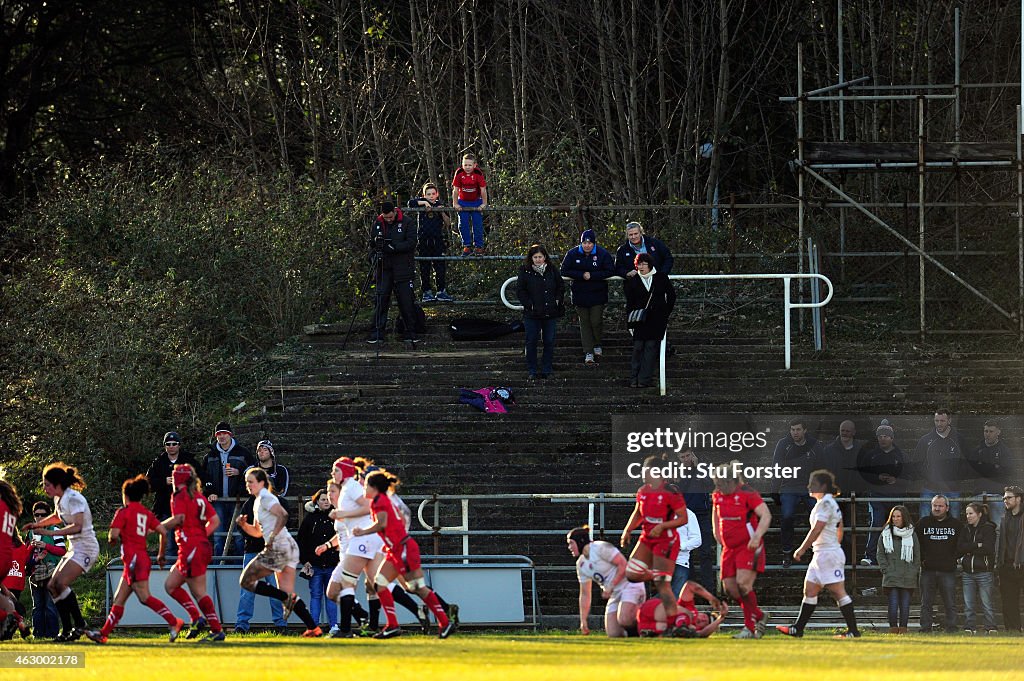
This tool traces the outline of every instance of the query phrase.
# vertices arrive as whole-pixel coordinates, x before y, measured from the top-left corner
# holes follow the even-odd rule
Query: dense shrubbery
[[[97,167],[55,183],[44,202],[21,216],[12,229],[24,256],[10,263],[1,291],[5,399],[0,424],[3,460],[15,481],[35,487],[39,464],[57,458],[84,465],[87,478],[111,490],[120,476],[152,456],[164,431],[175,426],[195,440],[206,437],[213,421],[248,393],[273,369],[264,358],[264,350],[300,331],[302,325],[341,314],[361,281],[365,239],[362,235],[369,202],[338,179],[316,186],[282,177],[253,179],[203,163],[191,169],[171,168],[153,151],[138,153],[130,164]]]

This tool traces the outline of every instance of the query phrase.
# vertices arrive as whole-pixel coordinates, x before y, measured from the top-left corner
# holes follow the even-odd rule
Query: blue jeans
[[[334,567],[313,567],[313,573],[310,579],[310,595],[309,610],[315,622],[320,623],[321,603],[326,613],[329,625],[334,628],[338,623],[338,616],[336,603],[325,596]]]
[[[991,631],[996,629],[994,602],[995,596],[995,580],[992,572],[968,573],[964,572],[962,576],[962,583],[965,605],[965,627],[972,630],[976,630],[976,615],[979,597],[983,616],[983,622],[985,631]]]
[[[462,241],[464,247],[474,246],[478,248],[484,248],[483,213],[471,210],[471,212],[458,212],[460,234]],[[463,207],[469,207],[476,208],[481,206],[483,202],[481,198],[474,201],[468,201],[458,200],[458,204]]]
[[[524,322],[526,334],[526,362],[529,375],[534,375],[538,373],[537,356],[537,348],[540,337],[543,332],[544,349],[540,369],[540,374],[551,374],[555,347],[555,337],[557,329],[557,318],[553,318],[540,320],[524,318]]]
[[[907,628],[909,621],[910,601],[913,590],[899,587],[887,587],[886,590],[888,598],[888,619],[890,627],[900,627]]]
[[[60,628],[59,614],[53,601],[47,590],[48,580],[40,585],[30,584],[33,604],[32,625],[35,636],[41,638],[53,638],[58,635]]]
[[[802,505],[809,512],[813,506],[814,500],[807,492],[781,492],[780,497],[782,517],[780,527],[782,553],[786,556],[790,556],[794,552],[793,539],[796,514]]]
[[[922,489],[921,494],[922,502],[920,506],[920,514],[919,518],[923,519],[931,515],[931,499],[935,496],[940,494],[948,499],[958,498],[962,495],[960,491],[938,492],[927,489]],[[957,501],[949,501],[949,506],[948,513],[955,518],[960,518],[961,502]]]
[[[926,633],[930,633],[932,629],[932,622],[935,593],[938,590],[942,599],[945,613],[944,626],[947,632],[957,632],[957,610],[955,602],[955,572],[942,572],[931,570],[922,570],[920,580],[922,595],[920,618],[921,630]]]
[[[253,615],[256,593],[241,588],[236,615],[235,629],[248,630],[250,621]],[[275,599],[269,599],[272,618],[276,627],[284,627],[288,624],[283,617],[283,603]],[[243,570],[258,554],[256,553],[245,553],[243,557]],[[270,574],[262,580],[274,587],[277,586],[276,575]]]
[[[891,502],[873,502],[868,502],[869,522],[871,527],[880,528],[884,526],[887,521],[889,513],[891,509]],[[864,556],[873,562],[877,562],[877,545],[880,535],[880,530],[869,532],[867,539]]]
[[[678,598],[679,594],[689,577],[690,569],[688,566],[683,566],[676,564],[672,575],[671,582],[672,591],[675,597]]]
[[[235,501],[223,501],[219,500],[211,503],[220,520],[220,524],[213,538],[213,555],[215,559],[222,555],[228,527],[229,527],[234,513]],[[236,528],[228,555],[244,555],[244,546],[241,531]]]

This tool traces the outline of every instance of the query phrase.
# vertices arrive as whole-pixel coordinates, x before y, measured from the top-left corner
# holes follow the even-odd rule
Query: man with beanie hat
[[[584,362],[588,365],[594,365],[602,357],[603,313],[604,307],[608,300],[608,290],[607,279],[615,274],[614,260],[607,250],[597,245],[597,238],[594,230],[588,229],[581,234],[579,246],[568,251],[563,260],[560,273],[572,280],[570,289],[573,303],[576,307],[579,318],[582,344],[585,355]]]
[[[214,556],[226,555],[224,549],[226,533],[230,527],[236,505],[240,505],[244,489],[244,472],[257,461],[250,451],[235,440],[229,423],[222,421],[216,425],[214,436],[216,441],[211,444],[198,473],[203,483],[203,493],[212,504],[220,520],[220,528],[214,536]],[[244,550],[241,533],[235,533],[232,548],[234,555],[241,555]]]
[[[172,477],[173,467],[178,464],[189,464],[195,467],[196,463],[193,455],[183,449],[181,436],[175,431],[168,431],[163,438],[163,452],[152,461],[146,474],[150,487],[154,494],[153,511],[159,520],[163,521],[171,516],[171,499],[174,489]],[[172,540],[167,543],[166,554],[169,558],[177,555],[177,544]]]
[[[256,453],[259,467],[265,471],[273,487],[273,494],[282,497],[287,495],[290,481],[289,471],[286,467],[277,463],[274,447],[270,440],[262,440],[257,444]]]
[[[905,460],[904,454],[894,443],[895,432],[888,420],[883,419],[876,429],[876,443],[861,450],[857,460],[857,468],[863,483],[857,486],[862,497],[890,497],[897,496],[905,492],[903,479]],[[868,506],[870,527],[879,528],[885,525],[892,506],[892,502],[869,502]],[[877,545],[881,530],[870,532],[867,539],[864,557],[860,561],[862,565],[877,565]]]
[[[401,210],[396,208],[392,202],[383,202],[380,207],[381,213],[374,222],[371,232],[371,248],[370,257],[375,290],[374,329],[367,342],[377,343],[385,340],[391,296],[394,291],[405,326],[405,341],[414,343],[418,340],[415,335],[414,275],[415,271],[414,254],[417,242],[417,228],[414,221],[405,221]]]

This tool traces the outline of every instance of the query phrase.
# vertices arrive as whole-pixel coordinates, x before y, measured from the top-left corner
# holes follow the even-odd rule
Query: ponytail
[[[86,489],[86,483],[81,477],[76,469],[62,462],[55,462],[46,466],[43,471],[43,478],[55,486],[60,486],[63,490],[72,489],[76,489],[80,491]]]

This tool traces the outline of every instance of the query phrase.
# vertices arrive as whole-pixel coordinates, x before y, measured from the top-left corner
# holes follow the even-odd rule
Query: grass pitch
[[[230,637],[223,644],[202,644],[184,641],[171,645],[162,637],[122,636],[101,647],[84,640],[72,645],[3,643],[0,652],[8,666],[12,654],[85,654],[85,669],[59,669],[0,668],[0,679],[63,678],[137,681],[199,679],[220,681],[278,679],[291,681],[337,677],[371,679],[375,678],[460,681],[560,681],[606,679],[722,680],[789,681],[811,675],[834,679],[881,681],[932,681],[936,678],[1014,679],[1024,676],[1024,639],[1009,636],[983,637],[866,634],[861,640],[834,640],[823,634],[810,634],[800,641],[772,634],[760,641],[735,641],[722,633],[707,640],[610,640],[601,636],[558,633],[460,633],[446,641],[411,633],[390,641],[282,638],[272,635]]]

